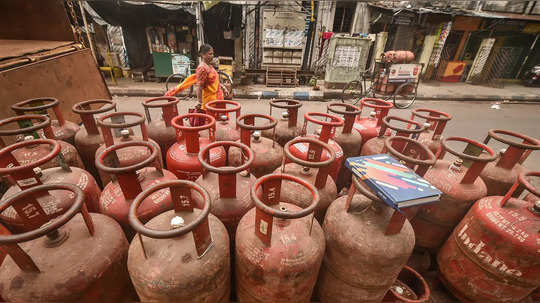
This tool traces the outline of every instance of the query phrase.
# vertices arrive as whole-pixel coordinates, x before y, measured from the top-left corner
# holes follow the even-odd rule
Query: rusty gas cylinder
[[[98,171],[95,166],[95,155],[97,150],[104,142],[103,138],[97,125],[94,115],[104,113],[112,110],[116,110],[116,103],[110,100],[89,100],[73,104],[72,111],[80,116],[83,125],[75,135],[75,146],[78,150],[85,167],[91,174],[97,177],[98,175]],[[96,180],[100,182],[102,180]]]
[[[441,147],[442,134],[446,126],[447,122],[453,118],[450,114],[440,111],[427,108],[419,108],[412,110],[411,115],[411,120],[415,120],[417,118],[423,119],[425,124],[426,128],[418,137],[418,141],[428,146],[433,153],[438,153]]]
[[[269,129],[274,129],[277,124],[277,120],[271,116],[259,114],[243,115],[237,119],[237,124],[240,128],[241,132],[240,142],[250,148],[253,153],[254,159],[249,169],[251,173],[257,178],[267,174],[272,173],[275,169],[281,165],[283,157],[283,148],[278,143],[271,139],[262,137],[260,132]],[[239,166],[242,160],[243,155],[239,149],[230,149],[228,159],[232,166]],[[260,118],[268,121],[268,123],[261,125],[256,125],[255,120]]]
[[[429,302],[431,292],[427,283],[423,277],[411,267],[405,266],[401,271],[390,289],[386,294],[382,302],[392,302],[397,303],[401,302],[408,303],[422,303]]]
[[[159,160],[160,149],[155,142],[147,141],[129,141],[131,142],[118,143],[113,145],[98,153],[95,164],[98,169],[110,174],[114,174],[115,178],[105,186],[100,197],[99,204],[99,212],[107,215],[118,221],[130,239],[134,232],[130,227],[128,221],[128,210],[134,198],[145,189],[155,184],[176,179],[172,173],[162,168],[162,164]],[[138,216],[145,222],[156,215],[168,210],[172,207],[170,191],[162,190],[147,198],[139,209]],[[135,147],[139,150],[146,149],[147,157],[129,165],[113,165],[104,160],[109,156],[114,159],[117,153],[123,149],[131,149]],[[118,163],[118,161],[113,161],[113,163]]]
[[[380,128],[379,133],[377,137],[372,138],[363,144],[361,151],[361,156],[378,154],[382,152],[384,148],[386,138],[393,136],[408,137],[415,138],[422,132],[427,128],[419,122],[395,116],[386,116],[383,120],[382,126]],[[402,127],[398,124],[392,121],[402,122],[400,123],[414,125],[410,128],[404,126]],[[387,134],[387,130],[391,130],[395,131],[395,134],[389,133],[391,134]],[[395,142],[394,145],[404,144],[406,143],[399,143]]]
[[[392,102],[381,100],[383,99],[371,98],[361,98],[361,109],[367,108],[373,110],[367,115],[369,116],[362,117],[358,115],[353,126],[354,129],[361,134],[364,144],[370,139],[378,136],[382,123],[383,118],[387,116],[390,110],[393,106]],[[389,135],[390,131],[389,129],[386,134]]]
[[[202,174],[202,166],[198,159],[200,149],[215,141],[215,127],[216,121],[212,116],[200,113],[189,113],[191,114],[180,115],[172,119],[172,125],[177,131],[177,142],[170,147],[167,153],[166,161],[168,169],[175,174],[178,179],[182,179],[194,181]],[[210,151],[210,162],[213,166],[220,167],[224,165],[226,158],[224,149],[214,149]],[[184,120],[187,120],[191,118],[205,118],[205,124],[200,126],[189,126],[184,124]],[[200,131],[208,130],[209,134],[208,138],[200,137]]]
[[[166,155],[169,148],[175,143],[177,138],[176,133],[176,129],[172,126],[171,121],[174,117],[178,115],[178,110],[177,105],[180,99],[170,96],[164,96],[145,100],[142,102],[148,123],[147,129],[148,137],[157,142],[160,147],[162,154],[162,159],[166,159]],[[151,119],[150,108],[161,108],[161,114],[159,119]]]
[[[540,190],[536,189],[525,178],[529,176],[540,177],[540,171],[520,174],[514,184],[504,196],[488,196],[477,201],[456,228],[439,252],[437,259],[441,280],[454,295],[464,302],[516,302],[525,298],[540,286],[540,243],[539,239],[540,223],[540,203],[533,203],[517,198],[511,198],[520,184],[535,195],[540,195]]]
[[[42,170],[38,168],[60,154],[60,140],[40,139],[30,141],[26,141],[13,144],[0,150],[0,175],[5,176],[10,180],[13,185],[7,190],[2,199],[12,196],[23,190],[44,184],[50,184],[60,182],[72,184],[76,185],[82,189],[85,195],[85,203],[90,211],[97,212],[99,198],[101,191],[92,175],[82,169],[66,165]],[[44,209],[47,215],[51,217],[58,216],[65,212],[68,207],[72,202],[72,198],[64,191],[58,191],[51,193],[56,199],[40,199],[40,203],[44,204]],[[39,158],[21,165],[13,155],[16,150],[26,148],[27,145],[41,145],[44,150],[50,151]],[[8,208],[4,212],[0,214],[0,220],[8,224],[11,229],[18,231],[22,231],[24,227],[24,220],[18,216],[16,210],[12,208]]]
[[[0,278],[0,295],[6,300],[12,302],[62,302],[66,301],[87,302],[119,302],[125,299],[132,289],[126,266],[128,243],[119,225],[112,219],[101,214],[89,213],[86,208],[84,194],[76,185],[64,183],[57,183],[37,186],[18,193],[0,202],[0,212],[11,208],[16,209],[18,215],[24,219],[26,227],[23,233],[12,234],[3,227],[0,220],[0,247],[9,254],[2,266]],[[47,215],[42,203],[44,199],[59,205],[62,201],[55,201],[61,195],[51,195],[58,192],[65,192],[62,196],[73,196],[62,215],[58,217]]]
[[[0,147],[5,147],[9,136],[17,136],[17,141],[30,141],[43,137],[48,139],[57,140],[52,130],[50,118],[44,115],[22,115],[8,118],[0,121],[0,127],[12,124],[18,124],[21,129],[6,129],[0,130]],[[61,148],[61,152],[60,157],[56,157],[50,161],[42,164],[39,168],[44,169],[66,165],[75,167],[84,168],[82,161],[75,147],[66,141],[58,140]],[[31,163],[49,153],[49,149],[42,145],[35,145],[29,144],[22,148],[14,151],[13,156],[22,164]]]
[[[350,157],[359,156],[362,144],[362,137],[360,133],[352,130],[355,119],[361,114],[361,109],[355,105],[336,102],[334,102],[327,105],[327,111],[344,116],[344,123],[343,127],[338,127],[335,132],[333,139],[343,149],[343,158],[346,159]],[[338,192],[342,189],[350,186],[352,176],[351,171],[341,166],[336,182]]]
[[[278,122],[275,128],[275,133],[271,129],[263,131],[262,134],[264,137],[272,139],[279,143],[282,147],[289,141],[296,137],[300,134],[300,129],[297,125],[298,115],[299,108],[303,105],[299,101],[290,99],[277,99],[269,102],[270,108],[269,115],[272,116],[273,108],[285,109],[287,111],[282,113],[281,118]]]
[[[330,166],[334,161],[335,157],[335,153],[329,145],[317,139],[306,137],[298,137],[286,143],[284,149],[284,157],[282,166],[276,169],[275,173],[285,173],[302,178],[317,188],[320,196],[320,200],[315,211],[315,216],[320,223],[323,222],[327,207],[337,198],[337,191],[335,183],[332,178],[329,178]],[[281,201],[299,206],[303,208],[307,207],[311,200],[310,192],[297,183],[293,182],[284,181],[281,187]],[[293,155],[290,151],[291,147],[298,143],[307,144],[307,160],[301,159]],[[327,159],[321,160],[323,152],[329,155]]]
[[[238,102],[226,100],[218,100],[209,102],[204,106],[208,114],[213,116],[216,120],[215,135],[215,141],[235,141],[240,139],[240,132],[236,123],[236,119],[241,116],[241,106]],[[234,118],[229,116],[231,113],[235,113]],[[227,105],[231,105],[232,107],[227,108]]]
[[[60,108],[60,103],[58,99],[49,97],[43,97],[41,98],[36,98],[30,99],[13,104],[10,108],[18,115],[23,115],[27,113],[38,114],[44,114],[49,116],[48,109],[52,108],[56,119],[51,121],[51,126],[55,137],[59,140],[67,142],[74,146],[74,141],[75,133],[81,128],[76,123],[65,120]]]
[[[113,112],[97,118],[97,123],[100,127],[104,142],[96,151],[95,158],[97,159],[99,154],[106,148],[114,144],[137,141],[141,140],[149,142],[156,143],[159,152],[157,160],[163,168],[163,162],[159,145],[153,140],[148,137],[144,115],[134,112]],[[137,145],[133,145],[126,148],[122,149],[115,152],[115,161],[119,161],[117,164],[122,167],[126,167],[140,162],[148,158],[150,154],[147,147]],[[109,173],[99,170],[99,174],[101,181],[104,186],[111,181],[111,177]],[[141,135],[134,135],[130,127],[139,126]],[[119,129],[120,137],[116,138],[113,135],[113,129]],[[126,117],[135,117],[135,120],[126,122]],[[105,161],[109,166],[111,159],[105,157]],[[110,122],[105,120],[110,119]]]
[[[333,138],[337,127],[343,126],[344,122],[340,117],[324,113],[317,113],[309,112],[304,115],[304,122],[300,137],[311,137],[319,140],[329,145],[335,153],[335,159],[331,164],[329,173],[333,180],[336,181],[344,159],[343,149],[339,145]],[[296,157],[306,161],[307,158],[308,144],[304,142],[300,143],[297,143],[291,146],[289,151]],[[317,125],[321,125],[321,128],[317,129],[314,134],[307,134],[308,121]],[[321,160],[326,160],[330,156],[325,150],[321,156]],[[325,119],[327,121],[318,120],[317,117]]]
[[[540,149],[540,140],[515,132],[498,129],[490,129],[488,135],[484,141],[486,145],[492,138],[508,146],[495,162],[488,163],[480,175],[487,187],[487,196],[501,196],[505,194],[516,181],[518,175],[526,170],[519,162],[523,155],[529,151]],[[520,186],[516,192],[519,193],[524,189]],[[514,138],[522,141],[512,140],[509,138]]]
[[[414,247],[414,232],[409,222],[402,213],[389,207],[374,194],[363,188],[358,179],[353,175],[353,183],[347,196],[343,196],[334,201],[328,209],[323,226],[324,233],[326,237],[327,247],[322,265],[316,290],[321,302],[336,302],[340,303],[359,302],[368,303],[381,301],[394,282],[400,272],[405,265]],[[355,194],[358,190],[362,194]]]
[[[225,226],[217,218],[210,213],[210,198],[206,190],[191,181],[183,180],[171,180],[152,186],[137,196],[131,205],[129,211],[129,223],[138,234],[132,241],[129,248],[128,263],[129,275],[142,302],[154,301],[169,302],[229,302],[230,280],[229,238]],[[153,217],[144,225],[139,218],[139,206],[149,197],[163,190],[171,191],[173,199],[173,209]],[[195,208],[200,204],[203,208]]]
[[[442,148],[435,165],[425,174],[425,179],[443,193],[439,203],[423,206],[418,213],[411,221],[415,231],[417,246],[435,252],[439,249],[455,227],[476,200],[486,196],[487,192],[486,186],[479,176],[486,164],[494,160],[496,156],[492,149],[485,145],[469,139],[460,137],[451,137],[442,140]],[[450,147],[450,142],[466,142],[478,149],[485,150],[489,155],[474,156],[466,154]],[[458,157],[454,162],[442,160],[446,151]],[[463,160],[474,161],[469,168],[465,167]]]
[[[229,141],[220,141],[206,145],[199,153],[198,158],[203,168],[203,174],[195,181],[209,192],[211,203],[211,208],[210,212],[224,223],[229,233],[231,241],[235,239],[235,234],[238,223],[247,211],[253,207],[253,203],[249,196],[251,185],[255,182],[255,178],[249,173],[249,168],[253,162],[254,156],[250,148],[242,143]],[[213,149],[225,150],[226,155],[231,148],[239,149],[242,154],[246,159],[241,162],[239,166],[234,167],[226,160],[222,167],[217,167],[211,164],[208,157]]]
[[[321,264],[325,248],[325,238],[319,223],[314,220],[311,214],[317,207],[319,200],[318,192],[314,186],[300,178],[285,174],[272,174],[260,177],[251,189],[251,197],[257,207],[251,210],[241,219],[237,232],[235,256],[236,282],[236,291],[240,302],[310,302],[313,290]],[[297,184],[310,192],[311,198],[304,209],[292,204],[284,202],[280,197],[281,187],[284,180]],[[261,198],[260,190],[262,186],[263,193]]]

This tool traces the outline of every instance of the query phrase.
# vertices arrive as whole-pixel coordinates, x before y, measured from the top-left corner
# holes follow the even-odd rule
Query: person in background
[[[224,99],[223,88],[219,81],[219,76],[215,67],[213,47],[207,44],[202,44],[199,50],[199,55],[202,59],[196,70],[196,73],[188,77],[176,87],[168,91],[165,95],[168,96],[173,96],[190,87],[196,84],[196,95],[199,102],[198,107],[204,110],[205,108],[205,104],[211,101]]]
[[[201,44],[199,51],[199,55],[202,59],[196,70],[196,76],[197,84],[196,93],[201,109],[205,110],[205,104],[211,101],[223,99],[223,93],[219,81],[219,76],[213,65],[214,51],[211,45],[205,44]]]

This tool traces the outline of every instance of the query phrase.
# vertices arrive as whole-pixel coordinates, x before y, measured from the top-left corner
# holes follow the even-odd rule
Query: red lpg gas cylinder
[[[320,223],[323,222],[327,207],[337,198],[337,191],[335,183],[329,176],[330,166],[334,161],[335,157],[335,153],[329,145],[317,139],[306,137],[299,137],[290,141],[285,145],[284,150],[285,155],[284,160],[284,164],[280,168],[276,169],[275,173],[286,173],[306,180],[317,188],[320,196],[320,200],[315,211],[315,216]],[[299,206],[303,208],[309,206],[311,196],[309,192],[297,183],[285,181],[281,187],[281,201]],[[307,159],[303,160],[293,155],[290,150],[296,143],[302,143],[307,145]],[[321,155],[326,152],[329,156],[326,160],[321,160]]]
[[[214,138],[216,121],[212,116],[199,113],[189,113],[191,114],[180,115],[172,119],[171,123],[177,131],[177,142],[170,147],[167,153],[166,161],[168,169],[176,175],[178,179],[184,179],[194,181],[202,174],[202,167],[198,159],[200,149],[215,141]],[[224,165],[226,158],[224,149],[214,149],[210,151],[210,162],[213,166],[220,167]],[[184,121],[192,118],[205,119],[205,124],[201,126],[192,126],[184,125]],[[204,130],[208,130],[209,134],[209,138],[200,137],[200,132]]]
[[[251,189],[251,196],[257,208],[251,209],[241,220],[236,235],[235,273],[236,277],[236,291],[240,302],[284,302],[310,302],[325,249],[325,238],[319,223],[312,219],[311,213],[316,209],[319,198],[317,190],[309,183],[299,178],[284,174],[272,174],[260,177]],[[280,188],[283,179],[301,186],[311,194],[311,199],[306,208],[302,209],[295,205],[283,202],[280,198]],[[262,186],[262,202],[258,195]]]
[[[210,212],[224,223],[229,233],[230,239],[234,240],[236,230],[238,223],[245,213],[253,207],[253,203],[249,196],[251,185],[255,182],[255,178],[250,174],[248,169],[252,165],[254,158],[253,153],[249,147],[238,142],[224,141],[210,143],[200,151],[198,158],[203,168],[203,174],[195,181],[209,192],[211,203],[211,208]],[[216,167],[209,163],[209,155],[213,149],[225,150],[226,155],[232,147],[238,149],[247,159],[239,163],[239,166],[234,167],[226,160],[222,167]]]
[[[343,196],[334,201],[328,209],[323,226],[327,246],[316,289],[321,302],[351,303],[356,302],[370,303],[380,302],[391,287],[409,258],[414,246],[414,232],[410,224],[403,214],[389,207],[374,194],[364,189],[357,178],[353,176],[353,183],[347,196]],[[356,194],[357,189],[360,193]]]
[[[372,155],[381,153],[383,151],[385,139],[392,135],[396,136],[405,137],[411,137],[413,138],[425,130],[426,127],[419,122],[395,116],[387,116],[383,119],[383,123],[379,131],[378,136],[370,139],[363,144],[361,151],[361,155]],[[392,121],[397,121],[408,124],[414,126],[411,128],[401,127],[395,122],[391,124]],[[396,134],[387,134],[387,130],[394,130]],[[395,142],[396,146],[401,143]]]
[[[444,112],[426,108],[419,108],[411,111],[411,120],[418,118],[424,119],[427,128],[418,136],[418,141],[428,146],[433,153],[438,153],[441,147],[442,134],[446,126],[447,122],[451,120],[452,116],[449,114]]]
[[[218,100],[209,102],[204,106],[208,114],[212,116],[216,119],[215,138],[216,141],[235,141],[240,139],[240,132],[236,124],[236,120],[241,114],[241,107],[239,103],[234,101],[224,100]],[[235,112],[235,118],[229,117],[229,113]],[[233,106],[227,109],[227,105],[231,105]]]
[[[159,152],[158,157],[161,167],[163,166],[163,161],[161,157],[161,151],[156,142],[148,137],[146,128],[144,115],[134,112],[115,112],[104,115],[97,119],[97,123],[100,127],[104,142],[96,151],[95,159],[106,148],[114,144],[137,141],[144,141],[156,143]],[[150,154],[147,148],[139,145],[131,145],[133,146],[119,150],[115,152],[115,159],[121,167],[126,167],[140,162],[148,158]],[[103,185],[104,186],[112,180],[110,174],[100,170],[99,175]],[[139,125],[141,135],[133,135],[131,128]],[[113,137],[113,129],[119,129],[120,137],[116,138]],[[126,117],[135,117],[135,121],[129,122],[125,121]],[[106,163],[113,160],[105,158]],[[105,120],[110,119],[110,122]],[[111,165],[111,163],[106,164]]]
[[[25,232],[12,234],[0,224],[0,247],[9,254],[2,265],[0,279],[0,296],[10,302],[119,302],[130,299],[131,286],[126,266],[128,243],[120,227],[113,219],[100,214],[88,213],[83,192],[76,185],[64,183],[57,183],[37,186],[18,193],[0,202],[0,212],[11,208],[16,210],[25,223]],[[47,215],[42,201],[47,200],[56,205],[62,204],[66,201],[56,201],[61,197],[73,196],[65,207],[64,214],[58,217]],[[62,195],[54,194],[63,191]]]
[[[365,107],[372,110],[367,117],[362,117],[358,115],[353,126],[354,129],[361,134],[364,143],[370,139],[378,136],[380,128],[382,125],[382,119],[388,115],[389,111],[393,106],[392,102],[385,101],[381,99],[371,98],[361,98],[361,107],[362,111]],[[386,135],[389,135],[390,131],[389,129]]]
[[[104,113],[112,110],[116,110],[116,103],[109,100],[89,100],[87,101],[79,102],[72,107],[72,111],[77,114],[80,115],[83,125],[75,135],[75,145],[81,157],[85,167],[93,176],[98,176],[98,171],[95,166],[95,155],[97,150],[104,142],[96,123],[94,115]]]
[[[49,116],[48,109],[52,108],[57,120],[51,120],[51,126],[55,137],[59,140],[65,141],[73,145],[75,133],[81,128],[76,123],[65,120],[60,109],[60,104],[59,99],[47,97],[39,98],[30,99],[13,104],[10,108],[18,115],[23,115],[27,113],[36,114],[43,114]]]
[[[160,151],[156,143],[149,141],[130,141],[113,145],[98,153],[95,164],[98,169],[110,174],[114,174],[116,178],[107,184],[104,188],[99,201],[99,212],[107,215],[115,219],[121,225],[129,239],[133,236],[133,232],[128,223],[128,210],[134,198],[145,189],[155,184],[176,179],[175,175],[162,168],[159,158]],[[148,197],[138,209],[138,215],[144,222],[157,215],[172,208],[172,204],[170,192],[164,189]],[[127,166],[121,164],[115,166],[108,164],[105,160],[109,155],[113,157],[120,150],[134,147],[138,149],[147,149],[146,154],[150,154],[146,158]],[[115,161],[112,163],[119,163]]]
[[[460,137],[451,137],[442,140],[442,148],[435,165],[425,175],[426,180],[443,192],[439,203],[423,206],[411,222],[415,232],[417,246],[434,252],[438,250],[475,201],[487,195],[487,189],[485,183],[478,177],[488,162],[492,161],[497,157],[492,149],[485,145],[469,139]],[[485,150],[489,155],[474,156],[466,154],[450,147],[450,142],[466,142],[477,149]],[[453,162],[443,160],[446,151],[459,158]],[[473,161],[469,168],[464,167],[463,160]]]
[[[343,149],[343,159],[346,159],[350,157],[359,156],[362,144],[362,136],[357,132],[352,130],[355,119],[361,114],[361,109],[354,105],[343,103],[335,102],[327,105],[327,111],[344,116],[344,126],[336,129],[333,140]],[[349,187],[351,182],[351,171],[341,166],[336,182],[338,192],[345,187]]]
[[[272,116],[273,108],[285,109],[287,111],[282,113],[281,118],[278,122],[275,128],[275,132],[269,129],[262,132],[263,136],[274,140],[282,146],[284,146],[287,142],[300,135],[300,129],[297,125],[298,115],[299,108],[303,105],[298,100],[284,99],[277,99],[269,102],[270,108],[269,116]]]
[[[174,117],[178,115],[178,110],[177,106],[179,99],[175,97],[165,96],[145,100],[142,102],[148,123],[147,129],[148,137],[157,142],[160,147],[162,154],[162,159],[166,159],[166,155],[169,148],[175,143],[177,138],[176,133],[176,129],[172,126],[171,121]],[[150,108],[161,108],[161,114],[159,119],[151,119]]]
[[[464,302],[516,302],[525,298],[540,286],[540,243],[539,239],[540,221],[540,203],[533,203],[517,198],[511,198],[520,184],[535,195],[540,195],[540,191],[536,189],[526,180],[527,176],[540,176],[540,172],[521,173],[517,181],[504,196],[488,196],[477,201],[456,228],[439,252],[437,259],[441,280],[454,295]]]
[[[41,115],[22,115],[5,119],[0,121],[0,127],[7,125],[17,123],[21,129],[8,129],[0,130],[0,145],[5,148],[10,136],[18,136],[17,141],[31,141],[43,137],[48,139],[57,140],[51,128],[51,120],[47,116]],[[55,158],[48,162],[42,164],[39,168],[44,169],[65,165],[83,168],[83,163],[75,147],[66,141],[58,140],[61,148],[60,156]],[[34,162],[50,152],[45,146],[28,144],[24,149],[19,149],[13,152],[13,156],[22,164]]]
[[[336,181],[340,170],[344,160],[343,154],[343,150],[336,141],[332,139],[335,133],[337,127],[343,126],[344,122],[343,119],[333,115],[322,113],[310,113],[305,114],[304,119],[304,123],[301,136],[312,137],[326,143],[331,147],[335,154],[335,159],[331,164],[330,171],[329,173],[333,180]],[[303,160],[307,160],[308,144],[304,142],[305,143],[297,143],[291,146],[290,151],[294,156]],[[315,134],[307,134],[308,121],[323,127],[319,130],[317,130]],[[321,160],[326,160],[330,156],[326,151],[321,155]],[[315,118],[320,117],[327,119],[331,121],[322,121]]]
[[[508,146],[495,162],[488,163],[480,175],[487,187],[487,196],[501,196],[505,194],[516,181],[518,175],[527,170],[518,163],[523,155],[531,151],[540,149],[540,140],[518,133],[510,131],[498,129],[490,129],[484,143],[487,144],[492,138]],[[524,189],[520,186],[516,193],[519,193]],[[517,140],[512,140],[509,138],[521,140],[523,142],[517,142]]]
[[[283,148],[274,140],[267,138],[261,137],[261,131],[268,129],[274,129],[277,124],[277,120],[270,116],[259,114],[250,114],[248,115],[243,115],[237,119],[237,124],[241,130],[241,137],[240,142],[249,147],[252,151],[254,156],[254,160],[249,168],[250,172],[257,178],[273,172],[278,167],[282,164],[283,156]],[[232,166],[239,166],[242,161],[243,155],[239,149],[231,149],[229,152],[229,161]],[[255,125],[255,119],[263,119],[269,122],[263,125]]]
[[[98,201],[101,191],[98,186],[92,175],[82,169],[65,165],[61,166],[42,170],[38,168],[43,164],[49,161],[60,154],[60,141],[47,139],[36,139],[38,140],[27,141],[16,143],[0,150],[0,175],[5,176],[14,184],[7,190],[2,199],[12,196],[21,191],[38,185],[62,182],[76,185],[82,189],[85,195],[85,203],[90,211],[95,212],[98,210]],[[52,200],[47,198],[38,200],[44,205],[44,210],[48,216],[53,217],[61,215],[73,201],[73,197],[69,196],[67,192],[63,191],[56,191],[50,194],[56,198]],[[49,152],[40,158],[28,163],[21,165],[13,155],[18,149],[24,149],[29,145],[40,145],[42,150],[49,150]],[[7,208],[0,216],[1,221],[9,224],[10,229],[20,231],[24,226],[24,220],[18,216],[16,210],[12,208]],[[61,204],[55,204],[57,200]]]
[[[229,302],[230,284],[230,264],[229,239],[225,226],[214,216],[210,213],[210,197],[202,187],[190,181],[182,180],[173,180],[154,185],[138,195],[131,205],[129,212],[129,222],[133,229],[138,232],[138,237],[134,238],[130,245],[128,259],[128,271],[141,301],[182,302],[200,303],[207,302]],[[144,200],[162,190],[172,191],[174,208],[151,219],[144,225],[138,217],[139,207]],[[202,209],[196,208],[196,205],[202,205]]]
[[[400,302],[411,303],[420,303],[429,302],[431,293],[428,285],[424,278],[417,272],[409,266],[405,266],[399,274],[397,278],[385,296],[382,302],[392,302],[396,303]]]

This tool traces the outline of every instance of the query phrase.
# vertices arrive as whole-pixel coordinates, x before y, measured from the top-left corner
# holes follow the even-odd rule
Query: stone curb
[[[242,99],[294,99],[308,101],[329,101],[333,99],[341,100],[341,93],[332,91],[325,92],[321,91],[248,91],[234,89],[234,94],[235,98]],[[540,95],[514,95],[510,96],[488,95],[428,95],[418,94],[417,100],[433,100],[456,101],[517,101],[540,102]],[[109,88],[111,95],[138,96],[143,96],[154,97],[163,95],[163,91],[155,89]]]

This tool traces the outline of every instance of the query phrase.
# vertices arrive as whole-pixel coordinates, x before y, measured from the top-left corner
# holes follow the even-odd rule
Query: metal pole
[[[83,20],[88,40],[92,54],[97,64],[97,58],[93,42],[88,25],[88,23],[86,17],[85,11],[83,7],[83,6],[86,1],[79,1],[79,6]]]
[[[515,77],[515,79],[518,79],[523,69],[527,62],[530,55],[533,51],[536,44],[539,38],[540,34],[540,33],[538,33],[535,38],[534,42],[533,42],[527,55],[524,59],[524,60],[518,72]]]

